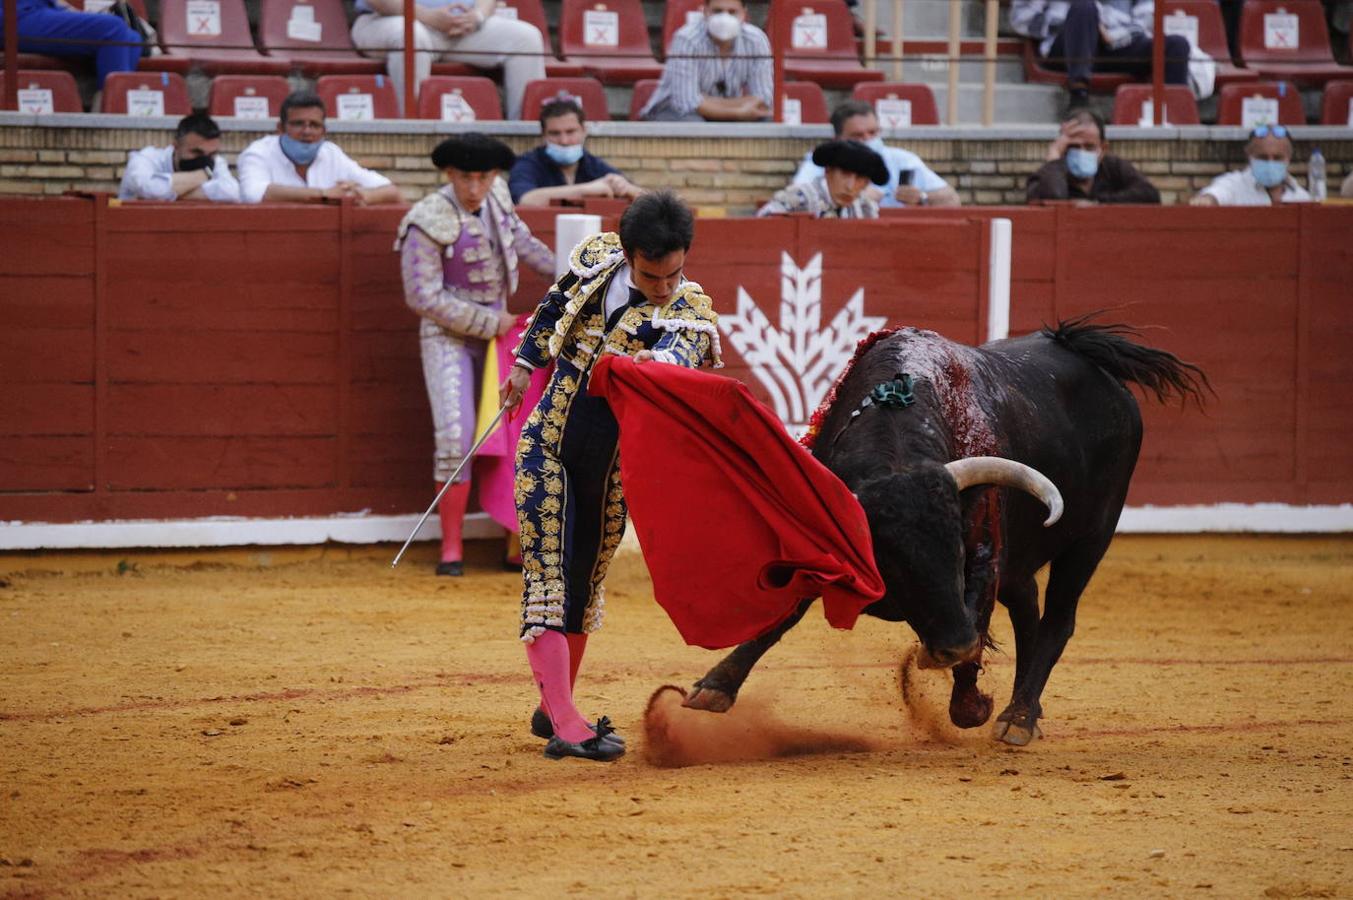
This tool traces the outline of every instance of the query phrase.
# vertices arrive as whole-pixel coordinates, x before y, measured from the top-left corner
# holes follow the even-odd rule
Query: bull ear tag
[[[868,406],[878,406],[890,408],[905,408],[915,403],[912,375],[901,373],[896,379],[875,385],[857,409],[851,412],[851,418],[857,417]]]

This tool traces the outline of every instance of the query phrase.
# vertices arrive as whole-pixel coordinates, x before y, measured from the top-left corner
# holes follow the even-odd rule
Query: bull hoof
[[[735,697],[729,694],[714,688],[701,686],[697,684],[692,691],[684,700],[682,705],[687,708],[719,713],[727,712],[734,705]]]
[[[952,697],[949,711],[951,722],[957,727],[966,729],[980,727],[990,719],[994,705],[991,695],[982,693],[974,689]]]
[[[1036,723],[1028,724],[1021,724],[1005,720],[999,720],[996,724],[993,733],[995,740],[1014,746],[1023,747],[1042,737],[1042,732]]]

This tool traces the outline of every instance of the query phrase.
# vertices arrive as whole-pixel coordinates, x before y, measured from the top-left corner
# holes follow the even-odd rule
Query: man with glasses
[[[273,202],[319,203],[350,197],[359,205],[401,202],[400,190],[385,176],[357,164],[335,144],[326,140],[325,112],[323,101],[316,95],[299,90],[288,96],[282,103],[276,135],[257,139],[241,153],[237,161],[241,200],[246,203]]]
[[[1245,149],[1250,165],[1245,169],[1226,173],[1216,178],[1190,201],[1191,205],[1204,206],[1260,206],[1312,201],[1309,193],[1296,182],[1289,171],[1293,148],[1288,129],[1280,125],[1260,125],[1251,132]]]
[[[681,28],[673,35],[660,83],[640,115],[641,119],[652,121],[768,121],[772,116],[773,90],[773,69],[769,39],[763,31],[746,21],[747,10],[743,0],[705,0],[703,18]]]

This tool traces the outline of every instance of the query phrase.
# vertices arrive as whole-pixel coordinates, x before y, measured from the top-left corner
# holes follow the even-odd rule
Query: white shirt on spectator
[[[909,185],[927,193],[938,191],[949,186],[945,180],[927,167],[919,156],[901,148],[885,146],[881,154],[889,175],[889,182],[879,188],[884,196],[879,200],[880,207],[902,207],[906,205],[896,198],[901,171],[911,171]],[[812,150],[806,153],[791,183],[799,184],[810,182],[823,175],[825,170],[812,162]]]
[[[682,115],[695,113],[705,96],[722,97],[758,96],[770,107],[774,101],[773,65],[769,39],[761,29],[744,21],[729,56],[724,57],[708,32],[706,21],[703,17],[682,27],[673,34],[661,79],[653,95],[639,115],[642,119],[657,109],[665,107]]]
[[[129,154],[128,162],[119,190],[119,200],[149,200],[172,201],[178,198],[172,187],[172,177],[175,173],[173,156],[174,146],[147,147]],[[217,154],[209,180],[202,184],[201,191],[211,202],[240,203],[240,188],[223,156]]]
[[[246,203],[261,203],[268,186],[273,183],[291,187],[329,188],[341,181],[350,181],[364,188],[382,187],[391,183],[385,176],[360,166],[331,141],[325,141],[303,179],[299,175],[293,162],[282,152],[278,134],[255,140],[240,154],[237,160],[242,201]]]
[[[1248,167],[1245,169],[1226,173],[1215,178],[1200,194],[1213,197],[1220,206],[1267,206],[1272,205],[1268,190],[1259,184]],[[1311,198],[1308,192],[1297,184],[1291,175],[1287,175],[1281,199],[1283,203],[1300,202],[1310,202]]]

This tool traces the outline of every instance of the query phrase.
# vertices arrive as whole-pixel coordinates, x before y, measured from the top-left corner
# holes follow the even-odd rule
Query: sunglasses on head
[[[1266,125],[1255,126],[1251,133],[1251,138],[1261,138],[1269,136],[1280,138],[1284,138],[1288,137],[1288,129],[1281,125]]]

